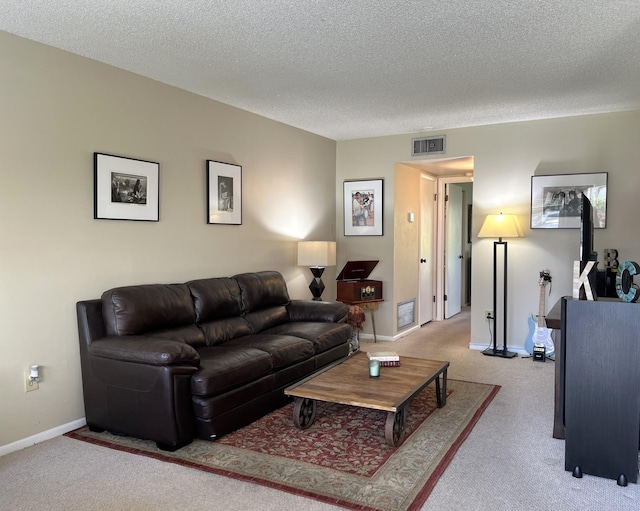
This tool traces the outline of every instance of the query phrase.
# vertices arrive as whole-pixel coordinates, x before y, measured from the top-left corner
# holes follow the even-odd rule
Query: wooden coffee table
[[[412,399],[431,382],[435,381],[437,404],[439,408],[445,406],[448,362],[400,356],[401,365],[397,367],[381,367],[380,376],[376,378],[369,377],[367,355],[362,351],[348,358],[334,364],[285,389],[285,394],[294,397],[293,422],[299,429],[306,429],[312,424],[316,414],[316,402],[321,401],[388,411],[385,430],[385,441],[392,446],[398,446],[403,439],[407,406]]]

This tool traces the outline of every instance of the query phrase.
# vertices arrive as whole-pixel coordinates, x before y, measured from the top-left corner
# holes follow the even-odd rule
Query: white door
[[[420,215],[419,220],[420,238],[419,271],[419,326],[433,320],[434,315],[434,300],[433,275],[435,259],[434,254],[434,241],[435,180],[422,174],[420,182]]]
[[[444,317],[447,319],[461,312],[462,292],[462,266],[463,262],[462,239],[462,221],[463,197],[462,188],[455,184],[447,184],[444,191],[448,197],[445,207],[445,297]]]

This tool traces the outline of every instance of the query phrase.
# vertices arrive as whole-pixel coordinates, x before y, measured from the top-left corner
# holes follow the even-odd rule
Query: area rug
[[[307,430],[298,430],[293,423],[293,404],[289,404],[246,427],[212,442],[199,440],[173,453],[159,451],[154,442],[90,431],[86,427],[70,432],[66,436],[100,445],[266,486],[354,510],[365,511],[406,511],[420,509],[441,475],[488,405],[499,390],[498,386],[449,379],[447,383],[447,399],[445,407],[437,409],[434,385],[429,386],[413,399],[408,408],[404,442],[398,447],[387,446],[384,436],[386,412],[319,402],[315,421]]]

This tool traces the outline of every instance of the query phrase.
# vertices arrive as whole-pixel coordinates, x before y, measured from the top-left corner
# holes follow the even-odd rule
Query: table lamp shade
[[[298,266],[319,267],[336,266],[336,242],[324,241],[300,241],[298,244]]]
[[[483,224],[478,234],[478,238],[496,238],[519,237],[524,237],[524,233],[520,225],[516,215],[510,214],[506,215],[500,214],[491,214],[486,216]]]

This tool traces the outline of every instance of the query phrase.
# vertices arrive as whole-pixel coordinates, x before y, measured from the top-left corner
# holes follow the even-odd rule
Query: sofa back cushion
[[[240,288],[236,280],[229,278],[211,278],[205,279],[192,280],[186,283],[193,298],[196,322],[200,324],[211,321],[228,318],[241,316],[242,312],[242,300]]]
[[[252,330],[249,324],[244,317],[237,317],[211,321],[199,324],[205,336],[207,346],[213,346],[221,344],[233,339],[251,334]]]
[[[204,344],[204,335],[195,325],[195,314],[189,288],[184,284],[154,284],[150,285],[126,286],[105,291],[102,295],[102,308],[106,331],[108,335],[139,335],[150,334],[154,332],[162,333],[162,337],[172,337],[172,332],[176,332],[176,340],[181,340],[195,346]]]
[[[250,326],[253,333],[260,333],[268,329],[284,324],[288,322],[288,312],[284,306],[278,306],[248,313],[245,316],[246,321]]]
[[[243,312],[254,333],[258,333],[265,329],[270,328],[289,321],[288,313],[286,307],[290,301],[285,280],[279,272],[273,271],[263,271],[261,272],[239,274],[232,277],[237,281],[241,291]]]
[[[276,306],[286,306],[290,300],[284,278],[279,272],[273,271],[264,271],[260,272],[248,273],[235,275],[233,279],[237,281],[241,292],[243,312],[246,313]]]
[[[242,301],[240,288],[236,280],[229,278],[211,278],[191,281],[187,283],[192,295],[196,317],[196,321],[205,334],[207,346],[217,345],[232,339],[253,333],[250,326],[242,316]]]

